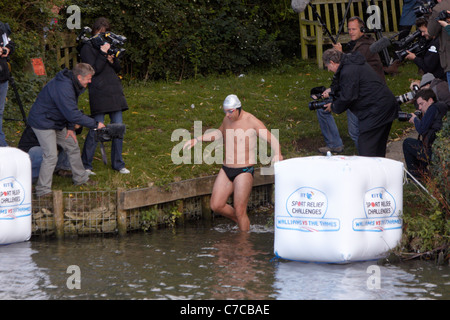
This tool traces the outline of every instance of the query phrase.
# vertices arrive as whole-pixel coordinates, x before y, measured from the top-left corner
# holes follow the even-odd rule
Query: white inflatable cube
[[[0,245],[26,241],[31,237],[31,217],[32,211],[31,190],[32,186],[31,177],[31,163],[28,154],[16,148],[6,147],[0,147]]]
[[[381,158],[350,156],[318,156],[289,159],[275,164],[275,230],[274,251],[276,256],[286,259],[299,261],[337,263],[371,260],[383,257],[400,242],[402,233],[403,185],[403,163],[389,159]]]

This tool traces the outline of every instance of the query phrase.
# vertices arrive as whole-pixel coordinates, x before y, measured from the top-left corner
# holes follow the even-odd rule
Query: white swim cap
[[[241,107],[241,103],[237,96],[233,94],[231,94],[226,97],[223,103],[223,109],[226,110],[239,108]]]

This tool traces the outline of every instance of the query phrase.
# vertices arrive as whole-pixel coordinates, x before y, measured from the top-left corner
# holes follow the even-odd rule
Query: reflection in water
[[[0,245],[0,300],[13,299],[21,299],[29,297],[35,299],[47,299],[48,295],[44,290],[50,287],[49,278],[45,270],[38,267],[31,257],[36,251],[32,250],[30,241],[7,245]]]
[[[275,276],[275,287],[277,291],[276,299],[363,299],[365,300],[406,298],[405,288],[401,288],[402,283],[411,283],[414,279],[414,275],[410,274],[399,268],[393,268],[379,267],[379,282],[371,281],[376,274],[372,271],[373,266],[377,267],[375,262],[369,262],[340,265],[328,264],[321,264],[294,262],[279,263]]]
[[[380,289],[371,290],[367,288],[367,281],[371,274],[366,271],[373,262],[338,265],[303,263],[274,259],[273,248],[273,229],[266,226],[266,222],[254,223],[250,233],[242,233],[225,220],[216,219],[213,226],[200,224],[145,233],[130,234],[125,237],[90,237],[70,238],[60,241],[49,239],[34,239],[28,242],[0,247],[0,299],[199,299],[411,299],[422,298],[449,299],[450,275],[449,267],[437,267],[430,263],[416,262],[394,266],[380,266],[381,284]],[[79,266],[81,273],[81,289],[69,289],[65,283],[71,275],[66,269],[73,265]]]

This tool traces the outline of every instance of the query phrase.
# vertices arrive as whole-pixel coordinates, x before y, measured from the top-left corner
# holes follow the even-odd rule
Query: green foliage
[[[59,39],[55,31],[62,25],[54,23],[58,17],[57,13],[52,12],[53,7],[61,4],[63,0],[24,1],[10,0],[2,0],[0,3],[0,21],[9,24],[12,31],[11,39],[15,42],[15,51],[12,55],[10,60],[12,75],[15,80],[18,93],[27,113],[44,83],[56,73],[56,52],[53,48]],[[14,90],[8,90],[8,97],[5,114],[5,118],[10,118],[21,119],[18,103],[15,98]],[[47,77],[38,77],[31,72],[31,58],[42,58],[46,68]]]
[[[436,183],[436,187],[441,193],[443,202],[442,203],[443,207],[447,208],[447,215],[450,215],[450,206],[449,202],[450,196],[450,184],[449,179],[450,167],[450,121],[448,115],[444,120],[443,128],[441,130],[437,135],[437,138],[433,144],[433,154],[432,163],[430,169]]]
[[[254,65],[277,65],[283,56],[293,56],[298,49],[298,17],[290,8],[290,0],[278,1],[267,0],[259,1],[225,0],[181,0],[177,1],[155,0],[118,0],[113,2],[104,0],[77,0],[72,2],[81,8],[83,25],[91,25],[96,18],[103,16],[109,19],[112,25],[113,32],[125,35],[127,39],[124,69],[129,76],[144,79],[182,79],[200,74],[221,73],[239,73]]]
[[[409,205],[403,217],[405,226],[404,240],[403,241],[408,250],[415,252],[427,252],[450,242],[450,206],[449,202],[450,196],[450,184],[449,179],[450,167],[450,122],[447,116],[444,122],[444,125],[433,145],[433,155],[432,162],[430,166],[430,175],[424,179],[424,184],[429,193],[425,193],[414,184],[405,188],[405,196],[404,203],[409,204],[414,203],[414,206]]]
[[[141,211],[141,226],[142,230],[146,232],[151,229],[158,227],[160,225],[165,225],[174,228],[179,220],[183,217],[183,213],[179,211],[177,206],[178,202],[176,202],[174,206],[167,207],[161,208],[158,206],[152,206],[149,210]]]

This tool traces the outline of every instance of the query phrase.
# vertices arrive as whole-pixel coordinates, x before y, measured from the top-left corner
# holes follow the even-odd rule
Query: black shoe
[[[55,174],[62,177],[72,177],[72,172],[70,170],[66,170],[60,169],[56,171]]]

